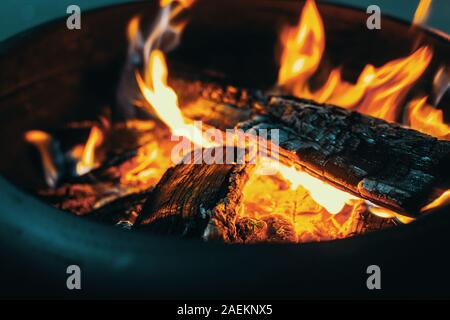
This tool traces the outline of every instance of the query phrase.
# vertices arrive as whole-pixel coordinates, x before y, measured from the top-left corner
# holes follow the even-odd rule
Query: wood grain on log
[[[252,165],[243,164],[239,165],[227,164],[194,164],[180,164],[167,171],[155,188],[143,209],[138,219],[136,229],[150,231],[163,234],[170,234],[209,239],[221,239],[227,241],[234,241],[235,236],[234,223],[237,206],[240,202],[242,188],[248,178],[249,171],[252,169]],[[198,153],[193,155],[195,162]]]
[[[167,235],[175,235],[206,240],[218,240],[234,243],[281,242],[307,242],[317,240],[328,240],[351,235],[362,234],[394,225],[393,219],[382,219],[371,215],[363,204],[353,211],[350,207],[342,215],[335,218],[343,220],[332,223],[328,220],[335,217],[323,211],[325,221],[320,229],[320,234],[307,234],[307,230],[297,233],[293,221],[289,217],[289,210],[298,207],[296,197],[291,197],[282,204],[287,207],[285,213],[282,208],[277,208],[278,214],[267,213],[260,217],[253,217],[242,215],[243,203],[243,190],[253,172],[255,164],[180,164],[168,170],[150,195],[141,211],[134,228],[141,231]],[[307,218],[311,213],[294,211],[293,214],[305,214]],[[340,230],[336,230],[336,224],[341,224]]]
[[[192,120],[202,121],[203,123],[222,130],[232,129],[240,122],[247,120],[252,115],[255,104],[267,104],[267,98],[262,91],[236,87],[231,85],[224,85],[218,81],[190,80],[185,77],[174,79],[170,83],[177,93],[184,116]]]
[[[417,216],[421,207],[432,200],[438,190],[448,187],[449,183],[448,166],[450,158],[450,143],[386,121],[330,105],[321,105],[311,101],[287,97],[272,97],[267,106],[258,112],[266,114],[238,126],[243,129],[274,128],[280,129],[280,146],[289,152],[283,152],[286,157],[300,165],[304,170],[337,187],[379,205],[403,214]]]

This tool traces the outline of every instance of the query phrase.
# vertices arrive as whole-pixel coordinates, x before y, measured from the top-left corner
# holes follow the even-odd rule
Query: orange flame
[[[428,97],[423,97],[414,100],[410,102],[407,109],[407,113],[410,127],[417,130],[430,135],[443,139],[450,140],[450,126],[444,122],[444,118],[443,111],[435,108],[430,105],[426,103]]]
[[[412,223],[415,220],[412,218],[397,214],[397,213],[388,209],[380,207],[370,206],[369,211],[373,214],[379,217],[388,219],[389,218],[396,218],[396,219],[404,224]]]
[[[97,126],[93,126],[91,130],[87,141],[82,152],[80,161],[77,162],[76,167],[76,172],[78,175],[82,175],[90,171],[98,166],[95,157],[95,149],[101,145],[103,141],[103,134],[101,130]]]
[[[315,2],[308,0],[303,9],[298,25],[294,28],[285,28],[280,36],[283,47],[278,83],[296,95],[333,103],[350,108],[356,108],[363,112],[389,120],[394,120],[397,113],[397,107],[411,86],[420,76],[431,61],[432,53],[428,47],[422,47],[408,57],[392,61],[378,68],[368,64],[363,70],[356,83],[352,84],[342,80],[340,70],[336,69],[332,71],[324,86],[315,92],[311,92],[307,83],[319,66],[325,47],[325,38],[323,24]],[[141,105],[145,108],[151,107],[153,112],[170,128],[173,134],[185,137],[197,145],[205,147],[211,146],[198,128],[186,122],[179,107],[177,95],[167,82],[168,70],[164,55],[160,50],[152,49],[149,53],[143,78],[137,71],[136,77],[139,88],[148,104]],[[336,214],[342,211],[347,203],[356,207],[362,200],[325,183],[303,171],[277,163],[260,164],[260,167],[275,165],[279,174],[290,183],[291,189],[295,190],[300,186],[304,188],[315,202],[331,214]],[[153,43],[154,32],[146,42]],[[160,4],[168,5],[172,1],[164,1]],[[380,210],[373,209],[380,214]]]
[[[303,9],[298,27],[292,28],[287,28],[281,32],[282,51],[281,62],[278,79],[278,84],[295,96],[312,99],[322,103],[336,104],[342,107],[355,109],[363,113],[390,121],[394,121],[398,114],[399,107],[408,91],[427,68],[432,58],[432,50],[427,47],[421,47],[409,56],[392,61],[378,68],[368,64],[363,70],[355,84],[342,80],[340,69],[333,69],[322,87],[314,92],[309,89],[308,81],[318,68],[322,57],[325,45],[325,37],[322,21],[314,1],[308,0]]]
[[[325,46],[325,39],[323,23],[314,0],[308,0],[303,9],[298,25],[294,28],[288,27],[282,31],[281,36],[282,47],[281,64],[278,77],[278,83],[297,92],[304,90],[307,81],[312,74],[316,71],[322,57]]]
[[[421,209],[421,212],[427,212],[438,207],[448,204],[450,204],[450,189],[441,194],[441,196],[436,199],[426,206]]]
[[[137,166],[126,172],[121,179],[122,184],[131,183],[137,181],[146,181],[156,175],[158,170],[153,167],[158,157],[158,146],[156,143],[152,143],[147,146],[138,150],[137,159]]]
[[[37,130],[27,131],[25,135],[25,140],[30,143],[34,145],[38,150],[40,154],[46,182],[49,186],[54,187],[56,184],[58,177],[58,171],[53,161],[53,157],[50,153],[50,146],[52,138],[48,133],[41,131]]]
[[[159,118],[172,130],[173,134],[186,137],[197,145],[206,146],[210,145],[208,141],[202,137],[202,133],[196,126],[186,123],[178,104],[178,99],[177,95],[171,87],[167,83],[168,74],[166,61],[162,52],[158,50],[151,51],[148,67],[149,80],[148,84],[143,80],[140,74],[136,72],[136,77],[138,85],[145,99],[153,108]]]
[[[375,71],[373,79],[368,86],[365,96],[357,107],[357,110],[363,113],[390,121],[395,121],[400,105],[404,97],[413,84],[416,82],[426,69],[431,61],[432,55],[432,51],[427,47],[421,47],[408,57],[395,60],[388,63]]]
[[[420,0],[420,2],[416,10],[413,20],[413,24],[422,24],[425,22],[429,15],[429,10],[431,6],[431,0]]]
[[[181,6],[185,8],[189,7],[193,4],[195,0],[160,0],[160,5],[161,7],[165,7],[171,4],[171,3],[178,2]]]
[[[127,29],[127,37],[129,42],[132,43],[136,41],[137,35],[139,31],[140,18],[136,16],[132,18],[128,24]]]
[[[358,200],[358,198],[350,194],[340,190],[303,171],[298,170],[294,166],[290,167],[275,161],[267,159],[262,159],[256,172],[257,175],[260,172],[278,172],[284,179],[290,183],[290,189],[295,190],[300,186],[308,191],[312,199],[331,214],[337,214],[343,209],[345,205],[351,203],[352,200]],[[275,171],[268,171],[268,168],[275,169]]]

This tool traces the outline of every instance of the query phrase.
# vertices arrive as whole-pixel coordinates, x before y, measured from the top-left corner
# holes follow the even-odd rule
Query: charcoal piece
[[[116,225],[125,229],[131,229],[142,210],[143,206],[149,197],[151,192],[142,192],[140,193],[132,194],[118,199],[111,202],[98,209],[94,210],[90,214],[86,215],[86,218],[94,221],[110,225]]]

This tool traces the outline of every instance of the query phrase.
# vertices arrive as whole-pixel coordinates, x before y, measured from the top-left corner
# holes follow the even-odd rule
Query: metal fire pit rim
[[[64,16],[60,16],[17,33],[0,41],[0,55],[6,54],[9,49],[16,46],[29,37],[41,32],[45,31],[45,28],[54,26],[54,24],[63,22],[67,18]],[[145,2],[145,0],[135,0],[125,3],[118,3],[84,10],[85,14],[89,14],[91,15],[104,10],[117,10],[118,8],[141,4]],[[449,34],[442,30],[429,26],[419,25],[421,26],[415,26],[416,29],[423,31],[429,35],[435,37],[440,40],[450,41],[450,34]],[[359,13],[364,13],[363,9],[347,4],[343,4],[333,3],[326,0],[322,1],[318,1],[319,12],[321,6],[326,6],[340,8],[355,11]],[[407,20],[388,14],[382,14],[382,17],[405,26],[411,26],[411,22]],[[282,0],[283,2],[292,3],[298,3],[298,0]],[[267,2],[273,2],[273,0],[263,0]],[[230,1],[228,0],[217,0],[220,1]],[[300,0],[304,2],[307,0]]]
[[[65,21],[65,17],[58,17],[21,32],[6,39],[0,42],[0,56],[7,55],[9,50],[25,42],[28,38],[39,34],[46,31],[47,28],[54,27],[55,24]],[[377,235],[383,236],[395,231],[392,229],[378,231],[374,233],[365,234],[345,239],[308,243],[299,245],[295,244],[269,244],[270,247],[287,246],[294,246],[298,248],[322,246],[332,243],[340,242],[345,245],[349,242],[359,241],[362,238],[371,238]],[[105,230],[114,230],[111,232],[122,232],[95,222],[87,221],[79,221],[84,220],[73,216],[62,210],[53,208],[36,198],[34,199],[45,206],[56,215],[61,215],[69,218],[74,223],[91,224],[97,226],[101,229],[106,228]],[[136,0],[131,2],[111,5],[86,10],[85,13],[90,15],[107,10],[117,10],[122,7],[141,4],[145,1]],[[447,43],[450,42],[450,36],[444,32],[433,28],[418,26],[417,29],[425,32],[431,36]],[[163,241],[174,242],[175,245],[183,242],[199,244],[199,241],[191,239],[184,239],[180,242],[179,239],[168,239],[168,237],[161,237],[153,235],[143,235],[139,233],[134,233],[139,239],[142,235],[146,239],[151,239],[155,238]],[[326,6],[342,8],[363,13],[362,9],[349,5],[343,5],[324,1],[318,3],[319,11],[321,6]],[[383,15],[383,17],[408,27],[411,23],[402,19],[388,15]],[[3,188],[9,186],[12,191],[15,187],[12,183],[0,176],[0,184]],[[263,247],[267,244],[255,244],[247,247]],[[231,246],[228,244],[212,243],[213,246]],[[298,2],[297,0],[283,0],[284,2],[293,3]],[[416,220],[413,224],[421,223],[422,219]],[[409,227],[409,226],[399,226],[393,229]],[[16,192],[20,193],[25,191],[16,189]],[[274,0],[264,0],[269,3]],[[209,246],[210,242],[203,245]],[[437,210],[441,212],[446,210]],[[32,195],[27,196],[32,197]]]
[[[287,268],[292,271],[296,268],[315,268],[317,261],[328,261],[335,262],[341,259],[358,259],[362,255],[361,262],[371,262],[363,254],[368,250],[383,250],[387,255],[385,262],[402,256],[401,237],[408,235],[408,239],[416,237],[417,243],[409,243],[409,250],[418,250],[419,254],[425,249],[420,246],[420,241],[425,239],[427,226],[436,225],[443,231],[450,226],[449,207],[444,208],[409,225],[336,241],[298,245],[290,244],[231,245],[219,243],[203,243],[199,241],[128,232],[75,217],[63,211],[53,208],[39,200],[20,190],[0,175],[0,214],[1,218],[0,231],[0,239],[7,243],[14,243],[13,248],[6,248],[0,255],[10,257],[19,252],[27,255],[27,261],[36,263],[39,268],[46,269],[51,260],[59,265],[78,264],[91,271],[97,263],[105,269],[94,272],[97,277],[117,276],[118,273],[138,270],[143,273],[144,267],[171,283],[170,277],[179,280],[179,273],[172,263],[185,263],[187,275],[200,278],[207,268],[215,267],[219,273],[232,266],[243,264],[243,274],[249,277],[251,283],[256,283],[261,275],[267,275],[274,271],[281,272]],[[0,42],[0,56],[7,55],[10,49],[26,41],[28,37],[36,35],[57,23],[61,23],[64,18],[57,18]],[[446,43],[450,41],[450,35],[428,28],[419,28],[429,35]],[[138,3],[143,1],[103,7],[89,10],[88,14]],[[201,297],[210,297],[220,295],[223,288],[215,292],[203,287]],[[269,264],[259,265],[260,270],[249,272],[249,268],[255,267],[268,256],[273,258]],[[163,297],[172,295],[157,285],[151,294],[158,294]],[[361,9],[328,3],[319,3],[319,7],[323,5],[342,7],[361,12]],[[34,226],[30,231],[26,224],[33,224],[33,220],[47,224]],[[383,16],[405,25],[410,24],[402,19]],[[184,290],[192,291],[196,285],[189,282]],[[196,264],[195,259],[204,258],[206,254],[206,260],[200,266]],[[148,275],[141,281],[154,280],[156,276]],[[275,286],[277,278],[265,280]],[[15,219],[18,213],[27,215],[22,219]],[[282,261],[283,255],[290,257],[288,263]],[[207,280],[214,281],[214,275],[206,275]],[[264,289],[259,294],[268,293]],[[129,250],[124,254],[123,248]],[[58,237],[53,233],[56,229]],[[101,292],[102,296],[109,293]]]

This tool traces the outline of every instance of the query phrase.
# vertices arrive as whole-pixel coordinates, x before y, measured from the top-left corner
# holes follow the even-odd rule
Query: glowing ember
[[[358,198],[334,187],[312,176],[305,172],[297,170],[295,167],[290,167],[264,158],[261,162],[260,166],[264,167],[269,166],[275,169],[286,181],[290,183],[290,188],[293,190],[297,190],[300,186],[307,192],[316,203],[325,209],[331,214],[337,214],[352,200],[357,200]],[[259,168],[259,170],[267,172],[265,168]]]
[[[443,111],[435,108],[430,105],[426,103],[428,97],[424,97],[422,98],[416,99],[410,102],[407,109],[409,125],[412,128],[427,134],[443,139],[450,140],[450,126],[444,122],[444,118]]]
[[[300,185],[291,184],[281,173],[283,168],[277,174],[268,176],[266,175],[261,175],[256,172],[251,175],[242,192],[243,196],[239,212],[239,217],[257,219],[261,221],[272,218],[282,221],[286,221],[292,227],[295,232],[295,240],[290,237],[290,241],[302,243],[316,241],[323,241],[344,238],[349,236],[356,230],[355,226],[358,222],[357,218],[366,209],[363,200],[354,200],[352,205],[346,205],[335,214],[330,214],[311,196],[311,192],[307,189],[303,187],[308,184],[311,177],[305,177]],[[276,232],[283,232],[283,228]]]

